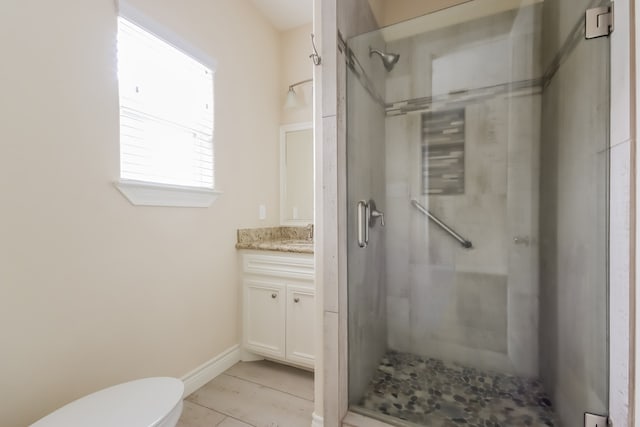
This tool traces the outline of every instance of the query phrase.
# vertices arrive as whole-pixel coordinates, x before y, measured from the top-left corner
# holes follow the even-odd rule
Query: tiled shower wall
[[[386,79],[386,100],[390,103],[386,125],[387,298],[388,344],[391,349],[460,362],[477,367],[533,376],[538,375],[538,283],[537,270],[539,146],[541,73],[539,53],[541,6],[512,11],[387,43],[387,51],[401,54],[401,59]],[[436,111],[463,109],[465,116],[465,191],[458,195],[422,195],[422,117],[418,105]],[[414,198],[474,244],[472,249],[465,249],[409,204]],[[397,111],[405,100],[415,100],[417,111]],[[508,84],[519,82],[517,90]]]

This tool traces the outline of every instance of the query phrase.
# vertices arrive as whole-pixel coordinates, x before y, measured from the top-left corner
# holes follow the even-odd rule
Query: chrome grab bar
[[[456,240],[465,248],[469,249],[473,247],[472,242],[466,239],[460,235],[438,218],[431,213],[415,199],[411,199],[411,204],[436,224],[449,234]]]

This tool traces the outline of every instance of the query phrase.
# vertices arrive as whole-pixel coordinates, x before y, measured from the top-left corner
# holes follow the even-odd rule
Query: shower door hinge
[[[585,413],[584,418],[584,427],[606,427],[610,425],[608,417],[589,413]]]
[[[614,7],[612,2],[610,6],[590,8],[586,10],[585,19],[585,38],[590,39],[599,37],[608,36],[613,32],[614,26]]]

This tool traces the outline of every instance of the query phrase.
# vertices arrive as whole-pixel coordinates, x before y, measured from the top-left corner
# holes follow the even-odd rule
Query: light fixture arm
[[[309,78],[311,79],[306,79],[295,83],[289,86],[289,90],[293,90],[294,87],[313,81],[313,79]]]

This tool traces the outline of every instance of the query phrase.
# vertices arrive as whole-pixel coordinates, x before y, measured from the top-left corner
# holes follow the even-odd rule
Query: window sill
[[[191,207],[210,207],[222,192],[202,188],[153,183],[131,180],[122,180],[115,183],[116,188],[134,205],[139,206]]]

